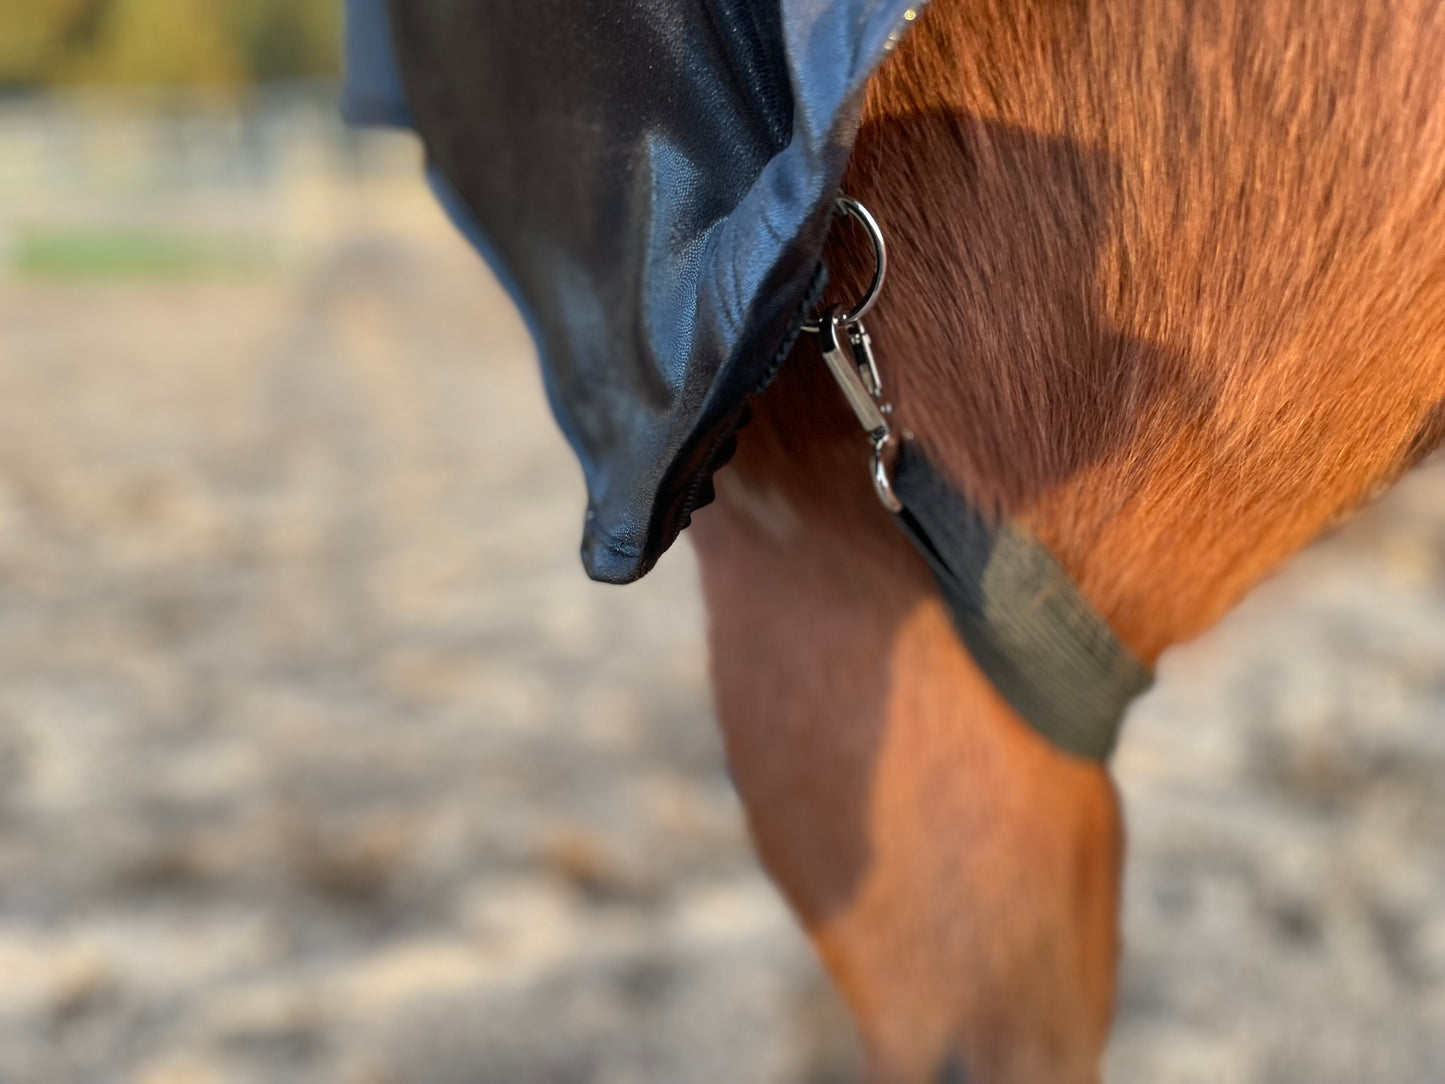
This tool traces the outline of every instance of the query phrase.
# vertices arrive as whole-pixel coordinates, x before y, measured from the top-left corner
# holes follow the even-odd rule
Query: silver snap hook
[[[861,319],[878,298],[886,273],[886,245],[878,223],[864,206],[849,197],[840,197],[837,203],[839,209],[862,224],[869,235],[875,254],[874,274],[867,291],[852,309],[846,310],[837,305],[827,308],[821,316],[801,326],[817,336],[822,357],[868,438],[872,450],[870,476],[878,499],[889,512],[897,514],[904,509],[893,488],[890,472],[890,449],[897,443],[889,419],[892,407],[886,400],[870,337]]]
[[[824,361],[869,440],[872,451],[870,474],[879,501],[892,513],[902,511],[902,505],[893,490],[888,453],[895,440],[889,417],[892,407],[882,398],[881,387],[866,330],[860,322],[845,324],[847,316],[838,305],[828,309],[819,337],[820,350]]]

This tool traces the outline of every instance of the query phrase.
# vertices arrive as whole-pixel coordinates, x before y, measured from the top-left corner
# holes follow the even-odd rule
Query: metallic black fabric
[[[455,0],[390,0],[391,38],[409,117],[424,141],[435,184],[448,208],[512,290],[537,340],[551,404],[582,465],[590,497],[581,556],[593,578],[624,583],[645,574],[711,492],[711,474],[729,455],[748,395],[766,385],[821,284],[819,257],[837,187],[854,138],[863,84],[914,14],[905,0]],[[376,114],[373,65],[353,42],[349,79],[359,113]],[[350,0],[352,26],[360,25],[379,0]]]

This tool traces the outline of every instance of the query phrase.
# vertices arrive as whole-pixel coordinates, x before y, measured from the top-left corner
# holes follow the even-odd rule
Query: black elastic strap
[[[932,569],[963,642],[1003,697],[1041,734],[1065,752],[1104,761],[1113,751],[1125,708],[1152,683],[1152,673],[1137,660],[1080,593],[1066,571],[1037,539],[1016,525],[991,526],[947,480],[937,473],[917,448],[905,442],[894,473],[893,488],[905,508],[896,518]]]

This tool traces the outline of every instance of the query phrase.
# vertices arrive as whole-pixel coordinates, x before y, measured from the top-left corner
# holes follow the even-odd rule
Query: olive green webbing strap
[[[990,526],[954,487],[936,472],[915,445],[903,443],[892,483],[903,508],[896,519],[931,567],[964,644],[1003,697],[1043,736],[1070,754],[1105,761],[1115,746],[1123,714],[1131,701],[1151,684],[1152,676],[1083,597],[1065,570],[1036,538],[1015,525]]]

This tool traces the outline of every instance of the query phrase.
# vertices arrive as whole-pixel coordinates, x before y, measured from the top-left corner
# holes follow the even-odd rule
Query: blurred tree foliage
[[[82,83],[173,84],[237,84],[260,80],[314,77],[337,72],[341,29],[341,0],[0,0],[0,88]]]

